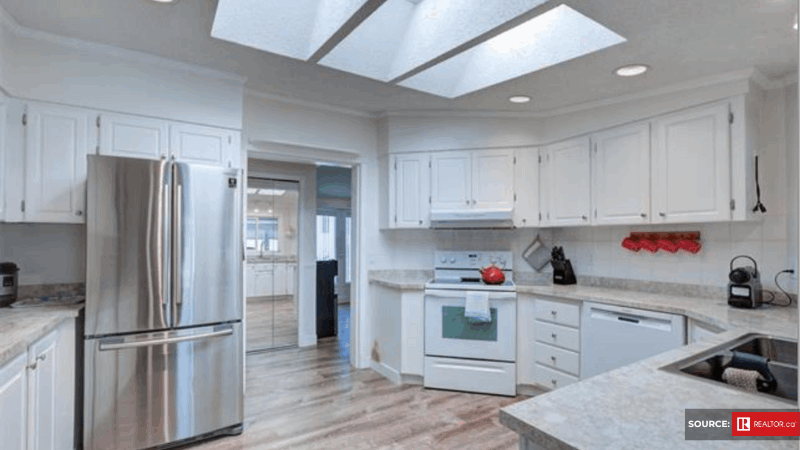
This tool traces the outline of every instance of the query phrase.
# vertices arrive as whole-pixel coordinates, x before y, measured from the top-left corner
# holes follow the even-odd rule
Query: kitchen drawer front
[[[535,315],[536,319],[568,326],[579,327],[580,323],[580,305],[574,304],[536,299]]]
[[[577,329],[562,326],[538,321],[537,320],[535,326],[536,330],[535,333],[537,341],[577,352],[580,351],[580,335]]]
[[[549,345],[537,342],[535,346],[535,355],[537,363],[555,368],[573,375],[579,376],[579,364],[580,358],[578,352],[563,349]]]
[[[580,380],[576,377],[536,363],[534,371],[534,378],[536,383],[544,387],[554,389],[566,386]]]
[[[426,355],[424,369],[424,387],[432,388],[513,396],[516,395],[516,363],[451,358],[431,357]]]

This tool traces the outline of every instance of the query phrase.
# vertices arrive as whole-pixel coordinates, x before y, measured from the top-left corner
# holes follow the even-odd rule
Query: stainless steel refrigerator
[[[241,171],[162,160],[156,161],[106,156],[88,156],[86,321],[85,325],[84,448],[88,450],[130,450],[164,446],[222,434],[241,433],[243,418],[243,354],[241,272]]]

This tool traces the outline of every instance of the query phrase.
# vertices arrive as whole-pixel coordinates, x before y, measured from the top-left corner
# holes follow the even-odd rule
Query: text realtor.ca
[[[798,422],[773,420],[756,420],[751,422],[749,417],[737,417],[736,431],[750,431],[751,427],[756,428],[798,428]],[[731,423],[726,420],[690,420],[687,425],[691,428],[697,427],[700,428],[709,428],[713,427],[720,428],[731,428]]]

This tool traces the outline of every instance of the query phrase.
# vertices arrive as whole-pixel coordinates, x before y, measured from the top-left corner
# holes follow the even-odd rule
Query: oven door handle
[[[457,298],[462,299],[466,297],[467,290],[433,290],[429,289],[424,291],[425,297],[450,298]],[[489,291],[489,301],[498,300],[516,300],[517,296],[516,292],[493,292]]]

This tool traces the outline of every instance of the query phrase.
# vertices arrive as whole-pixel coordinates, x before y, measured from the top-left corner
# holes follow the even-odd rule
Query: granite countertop
[[[798,309],[765,306],[756,310],[742,310],[729,307],[724,299],[708,299],[582,286],[551,286],[518,286],[518,292],[546,296],[618,305],[681,314],[718,326],[726,331],[703,340],[579,382],[504,408],[500,412],[500,422],[544,449],[588,449],[691,448],[714,449],[745,448],[797,448],[797,441],[685,441],[684,410],[688,408],[757,409],[785,409],[794,407],[789,403],[763,395],[750,393],[719,384],[694,379],[659,369],[667,365],[698,354],[717,345],[736,339],[750,332],[756,332],[797,339],[798,329]]]
[[[256,264],[279,263],[297,263],[297,256],[278,256],[266,257],[250,256],[246,258],[246,262],[250,264]]]
[[[376,284],[396,289],[407,290],[424,290],[425,284],[433,278],[433,271],[407,270],[374,270],[369,272],[369,283]]]
[[[13,307],[0,309],[0,354],[0,366],[27,350],[28,347],[49,332],[57,327],[64,320],[77,317],[83,306],[82,304],[50,304],[42,307]]]

